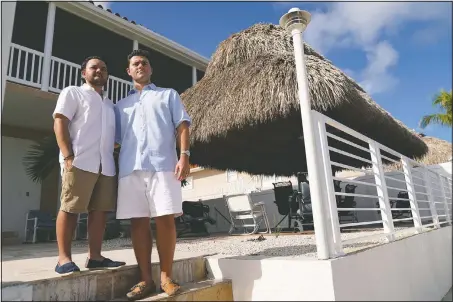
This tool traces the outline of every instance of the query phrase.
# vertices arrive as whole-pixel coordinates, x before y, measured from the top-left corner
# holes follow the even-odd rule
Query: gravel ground
[[[178,239],[176,250],[186,252],[200,252],[208,254],[216,254],[228,256],[243,256],[250,255],[290,257],[302,256],[316,257],[316,249],[315,236],[312,234],[282,234],[278,235],[274,234],[264,236],[265,240],[257,240],[260,234],[250,236],[220,236],[212,235],[208,237],[184,239]],[[360,239],[356,242],[348,244],[344,244],[344,251],[348,253],[372,247],[386,242],[385,236],[381,236],[381,238],[366,238]],[[111,249],[132,248],[131,238],[118,238],[110,240],[104,242],[103,249]],[[365,236],[369,236],[382,234],[383,230],[374,231],[343,233],[341,235],[343,241]],[[405,238],[414,234],[413,230],[407,230],[403,228],[396,228],[402,231],[396,234],[397,239]],[[86,242],[83,241],[75,243],[76,246],[86,246]]]

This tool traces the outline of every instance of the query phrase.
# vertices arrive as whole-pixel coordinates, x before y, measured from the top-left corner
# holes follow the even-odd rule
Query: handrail
[[[413,223],[413,229],[417,234],[426,231],[428,226],[439,228],[443,225],[452,223],[451,213],[452,207],[451,188],[452,178],[403,155],[316,111],[312,110],[313,119],[317,126],[314,134],[318,142],[317,146],[324,169],[323,178],[325,190],[325,197],[318,202],[325,202],[329,218],[327,228],[331,228],[329,248],[331,258],[343,255],[343,246],[347,241],[341,239],[341,229],[366,225],[381,224],[384,230],[383,234],[389,241],[393,241],[397,232],[394,227],[394,223]],[[329,172],[333,166],[372,175],[366,179],[361,176],[358,180],[345,178],[338,175],[334,176]],[[368,214],[369,219],[362,218],[351,223],[339,224],[339,213],[348,211],[358,213],[364,217]],[[338,191],[333,184],[334,180],[355,183],[353,191]],[[354,142],[327,131],[326,124],[361,141],[365,144]],[[336,203],[338,195],[348,197],[353,207],[343,208],[338,208]],[[397,171],[384,171],[384,161],[396,164],[401,164],[402,169]],[[377,200],[377,208],[367,208],[363,205],[355,206],[359,201],[364,202],[371,198]],[[358,151],[345,151],[330,145],[336,141],[344,143]],[[366,170],[357,168],[358,163],[350,164],[356,160],[371,164],[371,168]],[[344,158],[348,158],[350,162],[343,163],[338,157],[332,160],[330,155],[336,153],[342,154]],[[370,160],[355,154],[368,152]],[[419,203],[427,203],[429,207],[418,208]],[[370,193],[373,188],[377,193]],[[327,138],[334,139],[329,142]],[[382,150],[387,155],[381,154]],[[424,192],[419,192],[422,187]],[[419,213],[423,211],[423,217]],[[414,190],[417,185],[418,191]],[[420,194],[426,197],[421,198]],[[391,177],[386,175],[390,173]]]

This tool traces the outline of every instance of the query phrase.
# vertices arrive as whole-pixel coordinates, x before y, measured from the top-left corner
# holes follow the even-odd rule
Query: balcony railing
[[[9,64],[6,78],[10,81],[38,88],[41,88],[43,81],[42,76],[43,70],[44,54],[35,50],[22,46],[16,44],[12,44],[10,53]],[[77,64],[52,56],[50,62],[51,62],[49,79],[49,86],[48,90],[55,93],[59,93],[65,87],[73,85],[78,86],[82,84],[81,71],[81,66]],[[104,88],[107,92],[110,99],[115,103],[126,96],[128,92],[132,87],[132,83],[114,76],[110,75],[107,84]]]

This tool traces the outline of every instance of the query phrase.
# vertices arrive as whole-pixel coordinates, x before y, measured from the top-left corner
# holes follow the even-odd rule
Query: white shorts
[[[157,172],[135,171],[131,174],[119,179],[118,189],[117,210],[116,219],[125,219],[145,217],[155,217],[174,214],[176,217],[182,215],[182,195],[181,182],[177,180],[177,176],[172,172]]]

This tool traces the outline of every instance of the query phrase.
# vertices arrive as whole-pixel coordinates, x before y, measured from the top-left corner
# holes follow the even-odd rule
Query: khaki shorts
[[[80,213],[84,213],[95,210],[96,211],[114,211],[116,207],[117,191],[117,180],[116,176],[105,176],[100,173],[93,173],[85,171],[73,166],[68,170],[64,169],[62,179],[61,205],[60,210],[67,212],[76,214]]]

